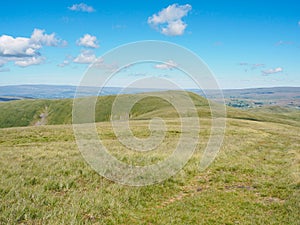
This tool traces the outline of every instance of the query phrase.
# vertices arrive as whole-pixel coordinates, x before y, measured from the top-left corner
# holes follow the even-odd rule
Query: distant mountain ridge
[[[57,99],[66,98],[73,98],[76,92],[77,86],[67,85],[42,85],[44,84],[37,85],[25,84],[23,85],[14,85],[0,86],[0,96],[20,97],[27,98]],[[272,87],[268,88],[257,88],[235,89],[226,89],[222,90],[225,97],[231,94],[242,96],[253,95],[253,94],[260,95],[269,95],[281,93],[292,93],[297,94],[297,97],[300,98],[300,87]],[[150,88],[146,89],[140,88],[127,88],[124,93],[129,94],[139,93],[144,92],[151,92],[155,91],[166,90],[167,89],[158,89]],[[104,87],[101,91],[101,95],[114,95],[119,93],[124,88],[120,87]],[[89,93],[94,93],[99,91],[99,87],[86,87],[82,88],[88,96]],[[208,97],[212,97],[217,91],[212,90],[204,90]],[[205,95],[203,91],[199,89],[187,89],[185,90],[195,92],[201,95]]]
[[[45,99],[61,99],[74,98],[76,92],[77,86],[65,85],[12,85],[10,86],[0,86],[0,96],[4,96],[24,98]],[[101,96],[118,94],[124,88],[114,87],[104,87],[101,91]],[[82,93],[80,94],[87,96],[93,96],[100,91],[98,87],[81,87]],[[142,92],[142,89],[135,88],[131,88],[124,92],[124,93],[128,94],[132,94]],[[152,91],[155,89],[146,89],[146,91]]]
[[[271,88],[258,88],[236,89],[227,89],[223,90],[224,97],[227,105],[239,108],[254,108],[264,106],[273,106],[275,105],[285,107],[290,107],[300,109],[300,87],[275,87]],[[67,99],[74,98],[77,87],[69,85],[12,85],[10,86],[0,86],[0,101],[9,101],[23,99]],[[104,87],[99,95],[99,87],[85,87],[81,89],[80,96],[91,96],[100,95],[98,96],[116,95],[121,92],[124,94],[134,94],[146,92],[151,92],[164,91],[167,89],[154,89],[132,88],[127,88],[124,92],[122,87]],[[203,91],[198,89],[187,89],[187,91],[193,92],[212,100],[221,101],[220,97],[215,90],[207,90]]]

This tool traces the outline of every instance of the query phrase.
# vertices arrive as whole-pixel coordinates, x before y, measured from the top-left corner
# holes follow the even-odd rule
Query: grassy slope
[[[218,157],[208,170],[200,172],[197,167],[208,138],[210,123],[207,102],[203,99],[193,95],[199,107],[199,113],[203,115],[201,123],[201,137],[196,153],[180,173],[160,184],[146,187],[130,187],[118,185],[103,178],[93,171],[85,162],[78,151],[70,125],[62,125],[0,129],[0,224],[114,224],[300,224],[300,151],[300,124],[295,111],[274,113],[273,109],[255,111],[251,112],[228,108],[229,116],[224,144]],[[143,165],[165,159],[177,142],[180,132],[175,119],[168,119],[167,123],[171,129],[159,149],[143,155],[139,153],[125,150],[115,137],[109,123],[103,121],[97,125],[101,139],[105,145],[111,147],[110,152],[119,160]],[[148,121],[141,119],[159,115],[174,117],[174,111],[168,103],[151,98],[136,105],[132,111],[132,115],[139,120],[131,121],[133,133],[140,137],[145,137],[150,134],[147,131]],[[33,118],[38,115],[48,106],[49,116],[47,120],[51,123],[70,123],[72,100],[41,101],[18,101],[29,111],[27,118]],[[98,100],[97,111],[104,105],[112,104],[114,97],[108,96]],[[106,120],[110,113],[106,108],[98,114],[97,121]],[[2,111],[4,106],[11,110],[15,105],[0,105],[0,115],[6,114]],[[32,120],[28,119],[28,124],[33,124]]]
[[[163,183],[146,187],[130,187],[118,185],[103,178],[94,172],[83,160],[77,148],[70,125],[15,128],[0,129],[0,194],[1,198],[0,209],[0,224],[13,224],[18,223],[35,224],[201,224],[300,224],[300,181],[299,176],[300,156],[299,149],[300,145],[299,127],[272,123],[233,119],[228,119],[225,142],[217,159],[206,171],[200,172],[197,167],[208,136],[209,122],[203,118],[200,143],[197,152],[181,172]],[[170,132],[162,146],[160,151],[155,151],[144,158],[138,153],[123,151],[124,147],[114,138],[109,122],[98,123],[98,129],[104,144],[113,147],[110,152],[121,160],[127,162],[134,160],[141,164],[153,162],[153,159],[163,159],[178,139],[178,132]],[[132,121],[133,131],[143,137],[148,121]],[[175,121],[168,121],[174,124],[172,131],[177,130]]]

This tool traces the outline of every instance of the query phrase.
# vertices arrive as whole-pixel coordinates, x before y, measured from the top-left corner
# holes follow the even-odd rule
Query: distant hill
[[[275,87],[273,88],[262,88],[240,89],[227,89],[223,90],[224,97],[227,105],[238,108],[255,108],[265,106],[280,106],[300,109],[300,87]],[[62,99],[73,98],[76,92],[76,86],[62,85],[12,85],[10,86],[0,86],[0,101],[9,101],[27,98],[40,99]],[[104,87],[99,93],[99,88],[93,87],[81,88],[81,96],[93,96],[97,95],[101,96],[114,95],[119,94],[123,89],[119,87]],[[214,90],[206,90],[205,93],[201,90],[195,89],[188,89],[187,91],[193,92],[212,100],[219,101],[219,97]],[[147,92],[163,91],[163,89],[153,89],[129,88],[122,94],[133,94]]]
[[[227,105],[232,106],[238,108],[255,108],[265,106],[280,106],[287,107],[296,108],[300,109],[300,87],[274,87],[272,88],[262,88],[240,89],[229,89],[223,90],[224,97],[226,101]],[[216,97],[216,92],[213,90],[208,90],[206,96],[208,99],[221,100]],[[199,93],[199,90],[193,90],[194,92]]]
[[[36,99],[34,100],[24,100],[5,102],[0,103],[0,128],[9,127],[15,127],[35,125],[38,124],[41,119],[45,120],[44,124],[52,125],[59,124],[70,124],[72,121],[72,113],[73,99],[62,99],[58,100],[42,99]],[[172,105],[164,100],[156,97],[146,97],[133,106],[131,113],[131,119],[146,119],[155,116],[169,117],[173,118],[178,115]],[[117,95],[111,95],[109,96],[100,96],[97,101],[96,108],[96,122],[107,121],[110,119],[112,105]],[[189,93],[196,106],[202,106],[207,108],[201,112],[207,111],[209,114],[208,102],[207,100],[193,93]],[[175,99],[181,92],[170,91],[165,93],[174,96]],[[125,97],[129,98],[133,95],[125,95]],[[47,115],[45,119],[45,115]]]
[[[76,92],[77,86],[61,85],[11,85],[9,86],[0,86],[0,96],[6,96],[18,98],[24,98],[45,99],[60,99],[73,98]],[[100,96],[115,95],[121,92],[123,88],[117,87],[104,87],[101,91]],[[98,95],[99,88],[95,87],[85,87],[81,89],[81,95],[86,96],[93,96]],[[144,92],[152,92],[160,89],[145,89],[133,88],[129,88],[122,93],[127,94],[132,94]]]
[[[26,100],[4,102],[0,103],[0,128],[9,127],[15,127],[41,125],[71,124],[72,120],[72,113],[73,99],[28,99]],[[280,107],[272,107],[248,110],[243,110],[227,107],[227,117],[240,119],[260,121],[265,121],[290,124],[300,126],[300,110],[292,109],[288,109]],[[157,97],[146,97],[133,106],[130,115],[131,120],[143,119],[147,119],[155,117],[175,118],[179,116],[172,105],[166,101]],[[109,121],[111,114],[112,105],[117,95],[110,95],[108,96],[100,96],[97,101],[96,110],[95,122]],[[208,100],[194,93],[189,93],[197,108],[200,118],[209,118],[211,115]],[[179,96],[181,92],[177,91],[168,91],[164,94],[170,95],[175,98]],[[130,98],[133,96],[128,94],[124,98]],[[140,95],[145,95],[141,93]]]
[[[0,96],[0,102],[5,102],[18,100],[27,99],[22,97],[17,97],[5,96]]]

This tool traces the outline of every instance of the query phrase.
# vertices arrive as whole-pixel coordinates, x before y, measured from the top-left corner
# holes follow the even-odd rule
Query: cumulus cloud
[[[277,68],[271,69],[262,71],[263,74],[265,75],[269,75],[283,72],[283,68],[279,67]]]
[[[155,68],[164,70],[176,68],[177,66],[177,65],[174,61],[170,60],[168,62],[160,64],[156,64],[155,67]]]
[[[81,4],[75,4],[67,8],[70,9],[68,10],[75,11],[87,12],[90,13],[95,11],[95,10],[92,6],[88,6],[88,5],[84,3],[79,3]]]
[[[172,21],[169,23],[168,23],[167,27],[162,28],[162,30],[161,32],[166,35],[171,36],[179,36],[183,34],[185,29],[187,25],[182,21],[180,20],[176,20],[178,21]]]
[[[73,62],[81,64],[89,64],[94,63],[97,59],[97,58],[93,51],[89,50],[82,50],[80,54],[73,60]]]
[[[38,44],[41,46],[58,46],[60,44],[61,40],[57,39],[55,33],[49,34],[45,34],[45,30],[35,29],[34,29],[33,33],[32,33],[30,41],[33,43]]]
[[[15,65],[22,67],[25,67],[33,65],[38,65],[45,61],[45,59],[46,58],[42,57],[37,56],[39,57],[34,57],[24,58],[20,60],[16,61],[15,60]]]
[[[0,36],[0,64],[4,64],[11,61],[14,61],[16,65],[23,67],[39,64],[43,62],[45,58],[40,55],[42,54],[38,51],[45,46],[58,46],[62,43],[66,42],[58,39],[54,33],[50,34],[45,34],[45,30],[35,29],[34,30],[30,38],[22,37],[13,37],[8,35],[4,35]]]
[[[85,34],[83,37],[78,40],[77,41],[77,45],[80,46],[91,48],[97,48],[99,47],[98,42],[96,36],[93,36],[89,34]]]
[[[148,24],[161,32],[162,34],[170,36],[176,36],[183,35],[187,25],[186,23],[182,21],[182,18],[185,17],[192,8],[192,6],[188,4],[184,5],[172,4],[162,10],[156,14],[154,14],[150,17],[148,19]]]

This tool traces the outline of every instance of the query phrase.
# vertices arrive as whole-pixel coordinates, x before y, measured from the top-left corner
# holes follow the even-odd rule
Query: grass
[[[196,152],[182,171],[162,183],[144,187],[132,187],[119,185],[100,176],[91,169],[78,152],[71,125],[61,125],[0,129],[0,224],[296,224],[300,224],[300,169],[300,147],[299,126],[232,118],[227,119],[226,137],[220,153],[212,165],[205,171],[198,171],[200,158],[208,139],[210,119],[202,117],[201,138]],[[127,151],[117,141],[108,122],[97,123],[99,134],[105,145],[112,146],[111,153],[125,162],[136,162],[139,166],[165,159],[180,134],[177,119],[168,119],[169,131],[160,149],[142,156],[136,152]],[[131,121],[132,130],[140,137],[146,137],[150,134],[146,131],[147,120]]]
[[[47,108],[47,116],[46,120],[48,125],[71,124],[72,122],[72,111],[73,101],[72,99],[50,100],[22,100],[7,102],[0,102],[0,128],[15,127],[23,127],[36,124],[39,119],[40,114],[44,112]],[[230,118],[266,122],[271,122],[299,126],[300,122],[300,110],[275,106],[246,110],[241,110],[230,107],[227,107],[227,117]],[[147,97],[146,94],[138,94],[145,97],[145,98],[135,104],[130,113],[130,119],[136,120],[149,119],[154,117],[173,118],[178,117],[178,114],[172,105],[166,101],[157,97]],[[112,95],[110,96],[102,96],[98,98],[95,108],[96,113],[95,120],[97,122],[109,121],[111,114],[111,108],[116,97],[117,96]],[[200,117],[210,118],[211,115],[209,105],[207,100],[193,93],[189,93],[190,96],[194,103]],[[165,92],[165,96],[176,98],[180,97],[181,93],[174,91]],[[133,95],[125,95],[124,100],[129,99],[133,97]]]
[[[47,108],[48,113],[47,122],[48,125],[71,124],[72,120],[72,113],[73,99],[47,100],[41,99],[39,100],[23,100],[8,102],[0,102],[0,128],[15,127],[19,127],[33,125],[37,122],[41,113]],[[138,94],[145,97],[134,106],[131,112],[131,118],[141,119],[150,118],[154,115],[173,118],[177,115],[172,105],[166,101],[156,97],[147,97],[148,94]],[[109,121],[111,113],[111,108],[116,97],[117,96],[112,95],[110,96],[102,96],[98,98],[95,108],[96,113],[95,122]],[[196,107],[202,107],[208,109],[208,104],[207,100],[193,93],[189,93],[189,94],[194,102]],[[165,92],[166,96],[180,97],[181,93],[174,91]],[[133,97],[133,95],[124,95],[123,99],[129,99]]]
[[[181,224],[300,224],[300,130],[299,111],[275,107],[244,111],[227,107],[228,118],[224,143],[218,156],[211,166],[205,171],[199,171],[199,163],[209,137],[211,124],[210,113],[207,100],[190,93],[200,116],[200,138],[196,152],[184,168],[174,176],[159,184],[142,187],[132,187],[119,185],[100,176],[84,161],[77,147],[71,124],[72,100],[23,100],[5,103],[0,103],[0,127],[12,127],[0,129],[0,224]],[[181,134],[177,113],[170,103],[155,97],[147,97],[135,104],[130,113],[130,126],[134,135],[139,138],[146,138],[151,134],[148,128],[150,118],[163,117],[168,128],[164,141],[153,151],[142,153],[126,149],[118,140],[109,122],[114,96],[98,97],[96,108],[97,131],[104,145],[108,147],[111,155],[128,164],[139,166],[149,165],[166,159],[175,148]],[[34,124],[47,108],[47,126],[28,126]],[[179,92],[166,92],[165,95],[176,97]],[[132,94],[124,97],[132,98]]]

